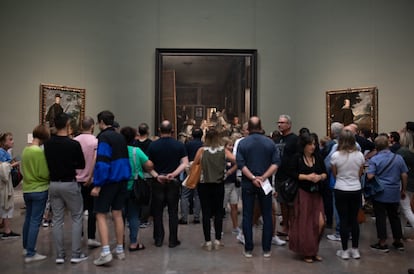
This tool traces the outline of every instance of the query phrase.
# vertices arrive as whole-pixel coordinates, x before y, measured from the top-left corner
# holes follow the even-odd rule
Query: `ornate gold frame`
[[[49,84],[40,84],[40,91],[39,118],[40,124],[47,124],[46,120],[46,116],[47,112],[51,105],[53,105],[55,101],[56,94],[60,94],[61,98],[61,105],[65,113],[70,114],[72,118],[72,122],[71,124],[73,132],[77,133],[80,127],[80,124],[84,117],[85,113],[85,89],[64,86]]]
[[[339,113],[342,111],[345,99],[350,100],[350,106],[354,115],[353,122],[359,125],[359,129],[368,129],[372,132],[378,132],[378,87],[364,87],[362,88],[353,88],[334,90],[326,91],[326,101],[327,109],[326,107],[327,117],[327,135],[330,136],[331,123],[336,121],[341,122],[339,118],[340,117]]]

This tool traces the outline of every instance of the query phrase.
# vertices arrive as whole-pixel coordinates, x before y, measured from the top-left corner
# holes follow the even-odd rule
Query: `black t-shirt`
[[[298,151],[298,137],[295,133],[291,133],[285,136],[281,136],[275,139],[275,143],[281,159],[281,165],[278,170],[276,174],[276,179],[281,180],[283,180],[287,178],[287,168],[289,164],[290,158],[292,158]]]
[[[188,141],[185,145],[187,152],[189,160],[189,161],[193,161],[197,152],[199,148],[203,146],[203,141],[202,143],[201,139],[193,139],[195,140]]]
[[[148,154],[149,159],[153,162],[155,171],[159,174],[167,174],[172,172],[180,165],[181,159],[187,155],[187,153],[184,144],[176,140],[171,137],[163,137],[151,143],[148,149]]]
[[[367,139],[359,135],[355,135],[356,142],[360,145],[361,149],[361,152],[364,153],[366,151],[371,151],[375,149],[375,144]]]
[[[153,140],[151,140],[147,138],[143,141],[137,140],[136,139],[132,145],[139,148],[146,154],[147,154],[148,148],[152,141]]]
[[[76,169],[83,169],[85,166],[85,161],[84,156],[82,152],[81,146],[78,141],[73,140],[66,136],[57,136],[53,135],[44,145],[44,150],[49,171],[50,181],[69,181],[76,180]]]

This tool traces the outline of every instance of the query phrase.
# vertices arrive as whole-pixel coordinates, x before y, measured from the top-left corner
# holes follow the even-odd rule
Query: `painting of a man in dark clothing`
[[[50,127],[54,127],[54,119],[58,114],[63,112],[63,109],[60,103],[61,97],[62,96],[58,93],[56,93],[55,98],[55,103],[49,107],[48,111],[46,115],[46,122],[48,122]]]

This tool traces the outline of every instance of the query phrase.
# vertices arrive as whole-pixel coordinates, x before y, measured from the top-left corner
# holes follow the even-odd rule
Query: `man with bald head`
[[[172,137],[173,127],[171,121],[165,120],[159,126],[160,138],[152,142],[148,148],[147,153],[148,157],[154,164],[155,175],[152,186],[152,213],[154,221],[154,230],[153,235],[156,247],[162,247],[164,238],[163,211],[166,204],[168,206],[169,222],[169,247],[173,248],[181,244],[178,238],[178,204],[181,186],[179,179],[180,174],[188,164],[188,156],[184,144],[176,140]]]
[[[242,183],[241,181],[242,193],[243,217],[242,224],[245,241],[244,252],[244,257],[253,257],[252,253],[254,245],[253,240],[252,223],[253,217],[254,203],[257,196],[259,202],[263,220],[262,243],[263,257],[271,257],[271,244],[273,231],[272,218],[272,192],[264,193],[264,185],[269,184],[269,180],[277,170],[280,163],[279,155],[272,140],[263,135],[263,131],[260,118],[255,115],[248,120],[248,129],[249,135],[241,140],[238,147],[236,160],[238,167],[242,172]]]

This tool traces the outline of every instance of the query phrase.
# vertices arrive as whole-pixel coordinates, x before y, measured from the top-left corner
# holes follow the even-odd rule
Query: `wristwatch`
[[[256,179],[256,177],[257,176],[253,175],[251,181],[252,179],[252,181]]]

